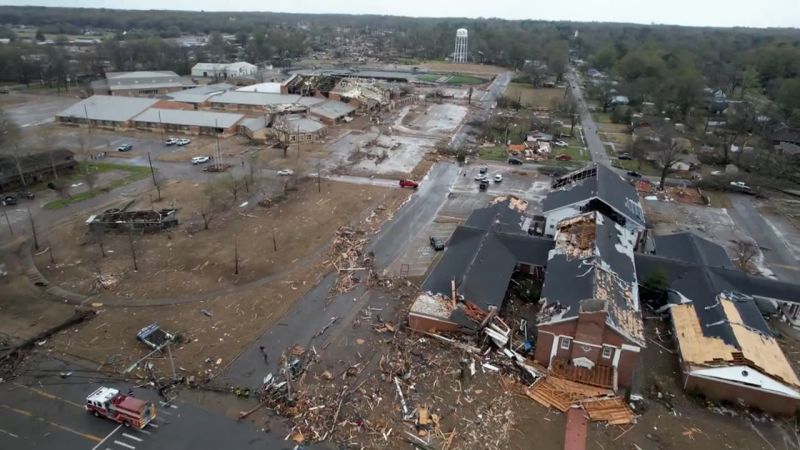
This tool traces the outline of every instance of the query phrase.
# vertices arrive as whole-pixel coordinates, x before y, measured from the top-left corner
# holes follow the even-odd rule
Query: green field
[[[552,152],[553,158],[554,158],[560,155],[567,155],[571,157],[573,161],[587,161],[591,159],[590,155],[587,149],[577,146],[571,144],[570,146],[562,148],[554,146]]]
[[[68,182],[78,181],[82,179],[83,175],[87,169],[92,171],[98,174],[111,171],[122,171],[127,173],[127,175],[113,180],[109,185],[76,194],[69,197],[55,200],[44,205],[44,209],[59,209],[78,202],[92,198],[103,192],[107,192],[145,178],[150,175],[150,171],[148,167],[122,164],[108,163],[103,162],[95,163],[81,162],[75,171],[58,179]],[[30,188],[34,190],[41,190],[46,188],[46,183],[40,183]]]
[[[479,149],[479,157],[483,160],[487,160],[506,161],[508,157],[508,151],[503,147],[498,146],[494,147],[488,147]]]

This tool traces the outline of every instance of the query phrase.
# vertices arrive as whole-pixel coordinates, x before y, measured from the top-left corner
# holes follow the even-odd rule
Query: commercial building
[[[157,99],[126,97],[119,97],[104,95],[94,95],[73,105],[56,115],[55,120],[59,123],[70,125],[80,125],[111,129],[124,129],[132,126],[132,119],[157,103]]]
[[[256,75],[258,71],[257,66],[247,62],[236,62],[232,63],[198,63],[193,66],[190,73],[194,77],[198,77],[222,79],[245,77],[252,77]]]
[[[180,110],[157,108],[150,108],[132,119],[136,128],[148,130],[163,130],[195,135],[211,135],[228,136],[236,134],[238,124],[245,116],[241,114],[208,111]]]
[[[208,107],[231,111],[255,113],[284,113],[305,112],[308,108],[306,101],[312,100],[319,103],[320,100],[308,98],[304,98],[298,95],[250,92],[228,91],[212,97],[207,102]]]
[[[128,96],[137,97],[153,97],[194,87],[195,83],[189,79],[182,77],[171,71],[137,71],[133,72],[106,72],[105,79],[95,81],[90,84],[94,95]]]
[[[284,142],[319,142],[327,133],[327,127],[317,120],[299,115],[286,115],[278,117],[273,124],[272,129],[275,136],[280,140]]]
[[[309,110],[309,114],[318,118],[325,124],[330,125],[346,121],[353,116],[356,109],[354,107],[340,101],[329,100],[311,106]]]

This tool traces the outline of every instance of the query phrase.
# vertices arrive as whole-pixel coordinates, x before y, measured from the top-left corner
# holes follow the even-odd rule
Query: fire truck
[[[133,427],[142,429],[156,417],[156,406],[151,402],[128,395],[120,394],[117,389],[105,387],[100,387],[87,396],[86,405],[87,412],[97,417],[104,417],[115,421],[127,427]]]

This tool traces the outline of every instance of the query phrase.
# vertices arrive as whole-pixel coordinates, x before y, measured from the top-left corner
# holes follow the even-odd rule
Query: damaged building
[[[692,233],[679,233],[671,235],[655,237],[656,255],[636,254],[636,264],[640,279],[646,280],[657,271],[665,276],[669,286],[664,307],[671,319],[682,375],[684,389],[711,399],[745,404],[774,414],[793,415],[800,409],[800,382],[763,316],[758,304],[766,302],[796,306],[800,300],[800,285],[749,275],[737,270],[722,247]]]
[[[556,374],[583,383],[614,389],[631,387],[639,353],[645,344],[633,250],[636,235],[600,212],[593,211],[560,221],[556,227],[554,247],[548,255],[547,268],[540,303],[535,359]]]
[[[177,209],[127,211],[115,208],[104,211],[100,214],[90,216],[86,221],[90,231],[107,232],[111,231],[124,232],[156,232],[178,226]]]

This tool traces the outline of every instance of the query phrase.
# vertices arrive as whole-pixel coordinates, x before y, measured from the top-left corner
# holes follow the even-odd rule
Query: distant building
[[[188,103],[196,106],[207,102],[212,97],[226,92],[235,88],[235,86],[225,83],[217,83],[184,90],[171,93],[166,96],[177,102]]]
[[[91,83],[92,92],[96,95],[106,95],[140,97],[152,97],[195,87],[195,83],[188,79],[182,77],[171,71],[137,71],[135,72],[107,72],[104,80],[97,80]]]
[[[243,77],[252,77],[256,75],[258,71],[257,66],[247,62],[235,62],[233,63],[198,63],[193,66],[191,70],[191,76],[196,77],[224,79]]]

